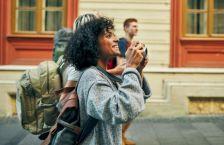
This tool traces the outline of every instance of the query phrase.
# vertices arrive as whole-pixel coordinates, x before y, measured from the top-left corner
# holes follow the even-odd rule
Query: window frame
[[[17,6],[18,0],[12,0],[12,7],[11,11],[12,15],[12,21],[11,26],[12,34],[19,35],[25,35],[29,36],[34,35],[52,35],[56,32],[54,31],[41,31],[45,28],[44,25],[43,20],[44,22],[44,13],[42,12],[46,12],[47,9],[57,10],[60,9],[62,10],[62,27],[66,27],[67,25],[67,11],[68,7],[67,2],[68,4],[67,0],[61,0],[63,1],[63,5],[62,8],[60,8],[54,7],[53,9],[51,8],[42,7],[44,6],[44,1],[46,0],[36,0],[36,11],[35,9],[36,15],[35,13],[36,18],[36,22],[35,31],[29,32],[31,31],[16,31],[16,16]]]
[[[224,66],[224,56],[223,54],[224,50],[223,45],[224,47],[224,37],[186,37],[183,34],[183,26],[184,28],[183,19],[184,6],[183,4],[184,0],[172,0],[171,3],[171,22],[170,37],[171,35],[170,42],[170,67],[178,68],[180,67],[189,68],[187,67],[199,68],[197,67],[204,68],[223,68]]]
[[[202,11],[200,12],[207,12],[207,23],[206,27],[207,33],[205,34],[188,34],[187,31],[187,15],[189,11],[189,9],[187,9],[187,4],[188,0],[183,0],[182,7],[183,5],[183,10],[182,14],[183,20],[182,19],[183,23],[182,36],[186,37],[201,38],[223,38],[224,36],[224,34],[213,34],[213,29],[214,13],[215,12],[214,5],[214,0],[206,0],[207,4],[207,9],[205,10],[197,10],[198,12]],[[223,11],[224,13],[224,10]]]

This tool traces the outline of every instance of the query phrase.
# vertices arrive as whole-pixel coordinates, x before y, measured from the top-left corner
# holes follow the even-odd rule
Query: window
[[[66,7],[65,0],[13,0],[13,11],[12,9],[13,15],[14,15],[12,24],[13,26],[13,31],[14,33],[43,34],[48,34],[58,30],[66,25],[65,14],[66,10],[65,5]]]
[[[224,0],[185,0],[184,7],[184,12],[185,10],[184,17],[184,23],[185,25],[184,30],[184,34],[185,36],[189,36],[214,37],[223,37],[224,35]]]

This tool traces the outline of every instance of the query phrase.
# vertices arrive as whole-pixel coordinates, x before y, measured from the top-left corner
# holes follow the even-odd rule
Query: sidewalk
[[[191,117],[164,119],[154,119],[156,118],[150,119],[138,119],[133,122],[127,134],[128,137],[136,141],[137,145],[224,145],[224,116],[220,117],[216,117]],[[19,123],[16,118],[0,118],[0,145],[38,145],[41,143],[36,136],[30,134],[21,128]]]

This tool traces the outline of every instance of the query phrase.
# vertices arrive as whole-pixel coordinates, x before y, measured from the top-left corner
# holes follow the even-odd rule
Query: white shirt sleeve
[[[68,77],[67,81],[78,81],[80,74],[80,72],[79,71],[75,69],[76,68],[72,66],[68,66],[68,70],[67,71]]]

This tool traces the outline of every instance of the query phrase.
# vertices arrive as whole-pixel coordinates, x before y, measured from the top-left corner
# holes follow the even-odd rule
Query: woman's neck
[[[107,65],[108,61],[109,60],[99,59],[97,63],[97,66],[99,66],[104,69],[106,70],[107,69]]]

